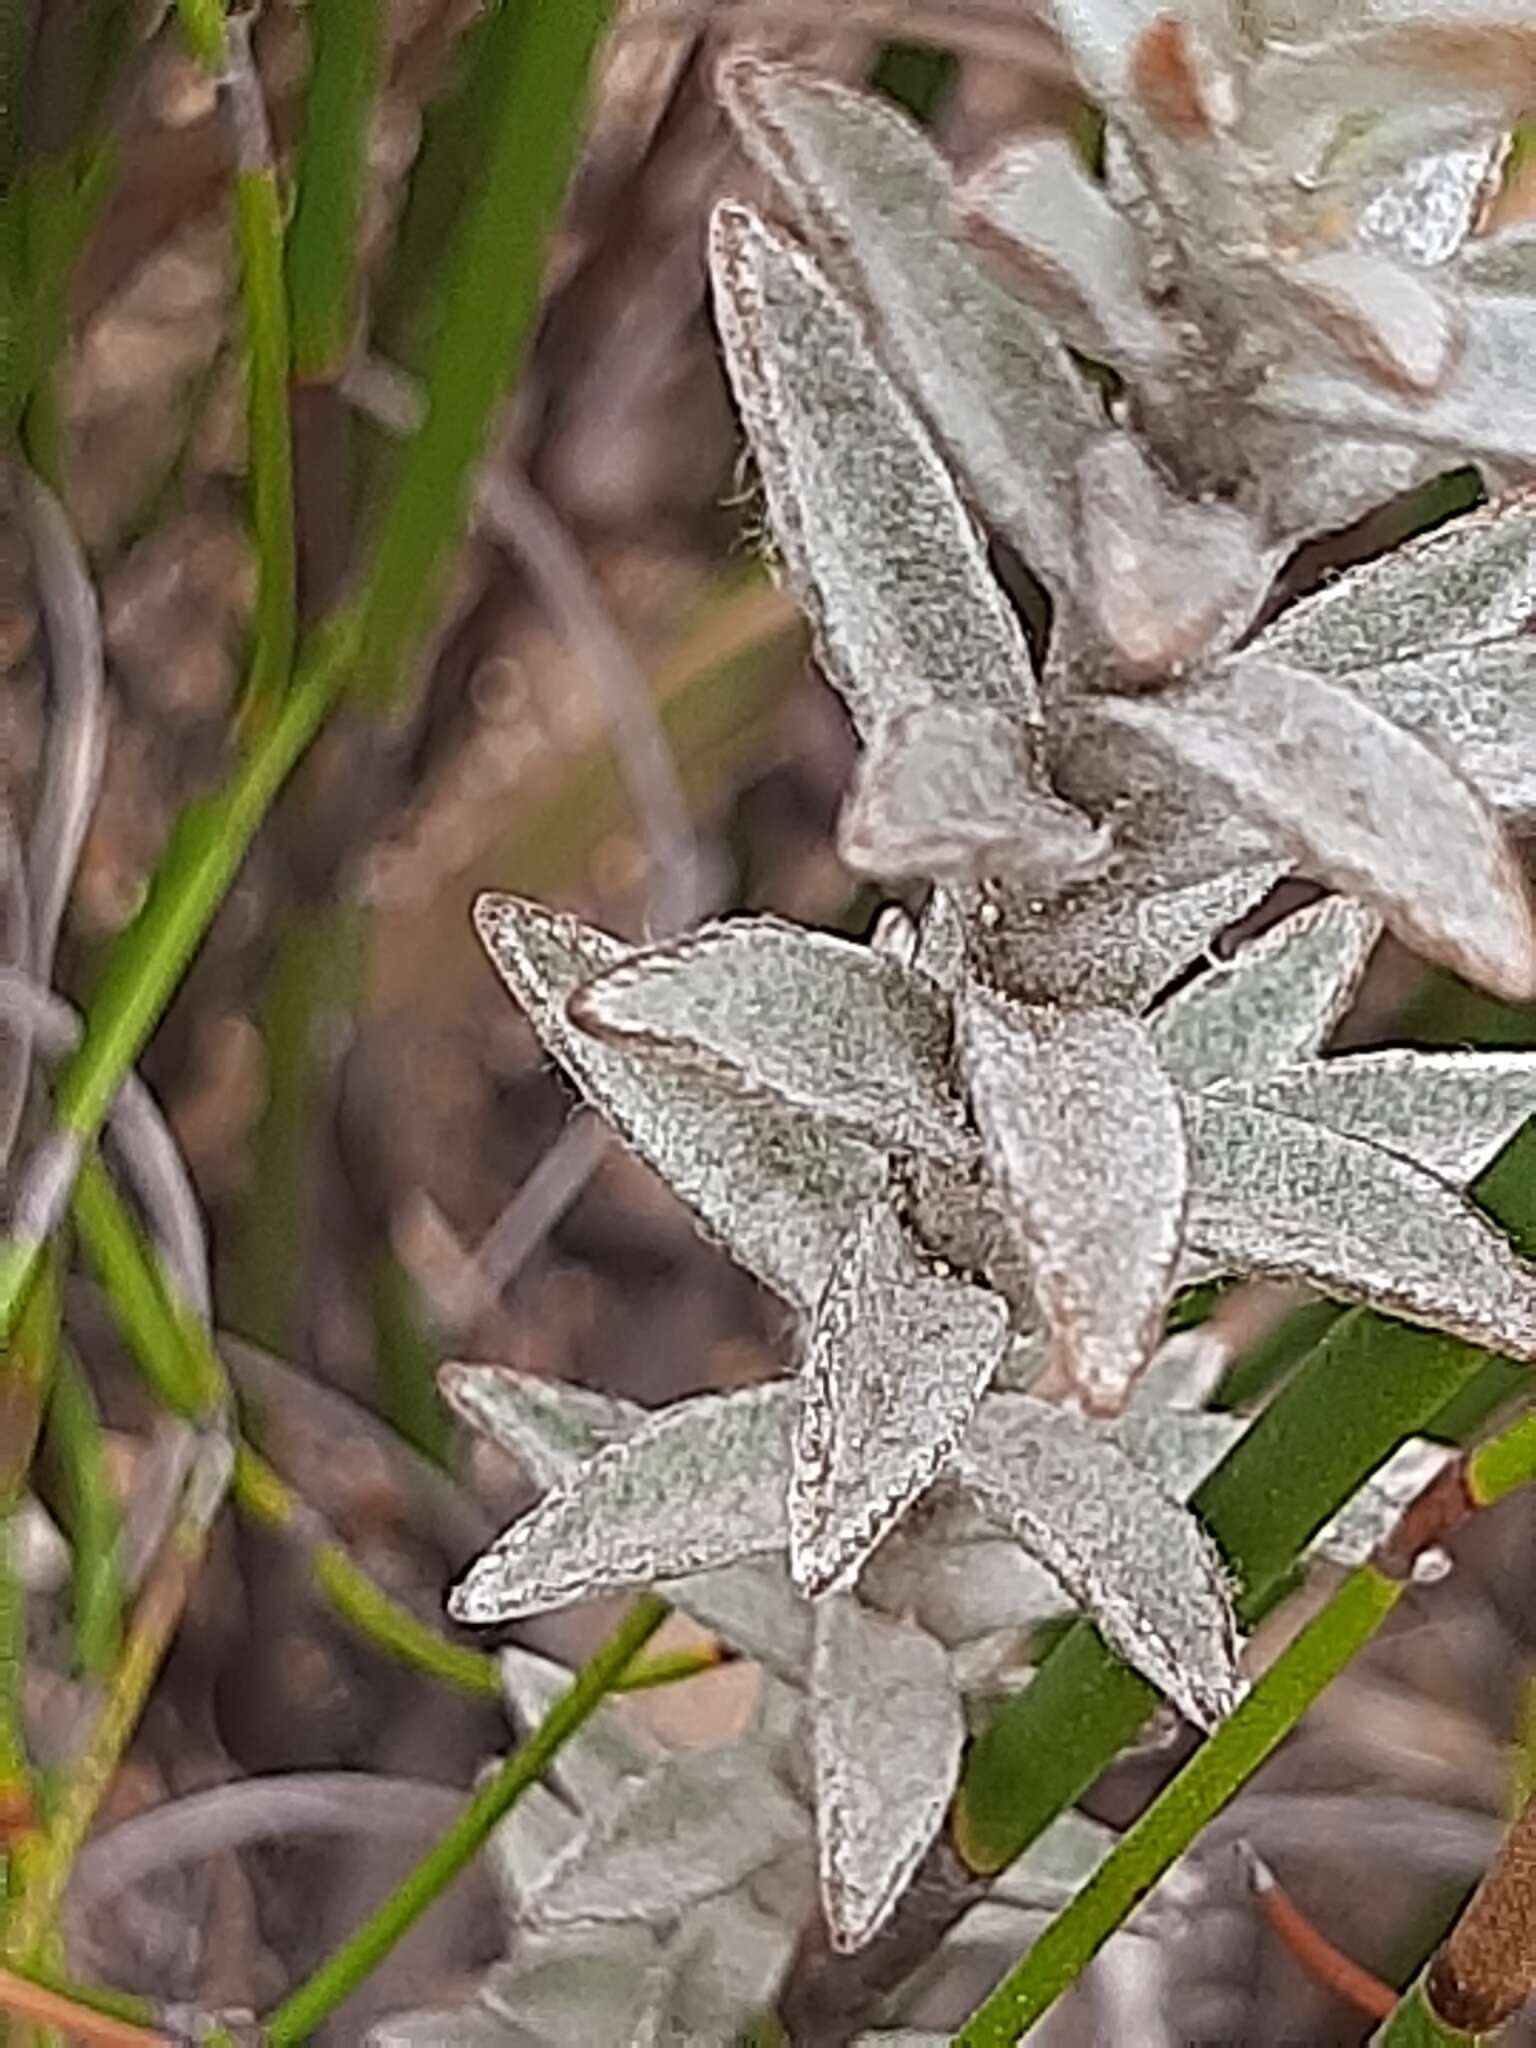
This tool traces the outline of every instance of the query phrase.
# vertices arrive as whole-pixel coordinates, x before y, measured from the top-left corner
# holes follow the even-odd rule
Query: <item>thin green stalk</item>
[[[410,1928],[462,1873],[526,1790],[544,1774],[563,1746],[592,1714],[668,1614],[664,1601],[652,1595],[642,1597],[555,1703],[526,1742],[476,1792],[457,1819],[362,1927],[278,2008],[264,2027],[268,2048],[288,2048],[307,2039],[348,2000]]]
[[[1129,1914],[1291,1730],[1314,1700],[1375,1632],[1401,1597],[1404,1585],[1368,1564],[1354,1573],[1273,1664],[1239,1706],[1115,1846],[1067,1908],[1046,1928],[1028,1952],[954,2038],[956,2048],[1007,2048],[1042,2018]]]
[[[1424,1979],[1420,1978],[1410,1990],[1387,2020],[1371,2037],[1371,2048],[1475,2048],[1487,2039],[1486,2035],[1469,2033],[1450,2027],[1435,2014],[1426,1997]]]
[[[46,1991],[52,1992],[87,2010],[152,2029],[158,2024],[159,2014],[153,2000],[141,1996],[92,1985],[83,1985],[43,1965],[30,1963],[23,1965],[12,1962],[9,1967],[13,1975]]]
[[[370,696],[388,697],[399,674],[407,673],[437,600],[441,578],[467,515],[473,471],[486,446],[498,404],[516,374],[538,311],[545,247],[574,162],[592,67],[615,0],[523,0],[498,12],[488,27],[482,56],[499,82],[499,104],[491,142],[449,263],[443,316],[425,373],[426,419],[406,454],[400,482],[382,523],[365,593],[361,677]]]
[[[21,1836],[35,1823],[35,1783],[26,1747],[23,1697],[27,1627],[27,1596],[17,1574],[18,1520],[33,1457],[41,1415],[56,1364],[60,1329],[60,1259],[56,1247],[50,1254],[3,1362],[0,1384],[0,1622],[0,1839]]]
[[[369,121],[379,78],[385,11],[381,0],[311,0],[305,16],[311,56],[295,170],[295,199],[286,241],[285,260],[294,377],[306,381],[333,380],[341,374],[349,354],[354,324],[358,235],[363,203]]]
[[[104,1434],[92,1391],[73,1353],[64,1345],[56,1361],[47,1416],[48,1442],[58,1461],[65,1498],[72,1557],[72,1606],[77,1666],[84,1675],[100,1678],[112,1670],[121,1652],[125,1599],[120,1563],[121,1516],[107,1470]]]
[[[292,682],[297,627],[297,554],[289,396],[290,353],[287,304],[282,265],[283,235],[282,201],[269,145],[264,160],[238,169],[235,187],[236,240],[239,252],[248,443],[250,515],[257,556],[257,578],[252,643],[243,706],[245,717],[259,723],[270,717]],[[259,87],[252,75],[250,91],[259,101]]]
[[[376,1253],[369,1272],[369,1301],[373,1332],[376,1376],[382,1412],[398,1433],[424,1455],[440,1465],[446,1464],[451,1436],[449,1416],[437,1386],[437,1370],[442,1361],[442,1349],[431,1338],[415,1286],[390,1245],[386,1242]]]

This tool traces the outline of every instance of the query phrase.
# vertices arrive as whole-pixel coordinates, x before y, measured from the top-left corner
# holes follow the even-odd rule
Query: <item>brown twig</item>
[[[1385,2019],[1397,2006],[1399,1993],[1346,1954],[1324,1935],[1291,1899],[1262,1858],[1245,1841],[1242,1845],[1251,1887],[1263,1918],[1306,1973],[1346,2003],[1376,2020]]]
[[[16,1973],[0,1968],[0,2009],[16,2017],[58,2030],[72,2041],[91,2044],[91,2048],[175,2048],[169,2036],[127,2020],[99,2012],[62,1993],[34,1983]]]
[[[1513,2015],[1536,1989],[1536,1795],[1531,1796],[1507,1834],[1497,1857],[1430,1967],[1425,1992],[1430,2007],[1445,2024],[1476,2034],[1492,2031]]]

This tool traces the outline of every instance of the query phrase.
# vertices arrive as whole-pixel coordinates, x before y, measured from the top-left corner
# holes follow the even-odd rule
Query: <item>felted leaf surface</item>
[[[1325,1291],[1518,1357],[1536,1357],[1536,1277],[1492,1226],[1447,1184],[1378,1147],[1254,1105],[1209,1095],[1184,1098],[1192,1162],[1188,1230],[1191,1244],[1229,1263],[1233,1270],[1299,1278]]]
[[[469,1568],[451,1591],[448,1608],[456,1620],[482,1625],[542,1611],[576,1599],[708,1570],[782,1547],[786,1536],[782,1482],[792,1393],[788,1383],[773,1383],[723,1396],[700,1395],[659,1410],[633,1435],[606,1447],[511,1526]]]
[[[502,2028],[501,2048],[573,2048],[574,2043],[624,2042],[628,2048],[664,2048],[665,2037],[660,2030],[670,1973],[665,1950],[648,1927],[610,1925],[554,1934],[521,1932],[513,1959],[494,1966],[481,1988],[481,2001]]]
[[[1449,751],[1460,770],[1510,824],[1526,832],[1536,823],[1536,638],[1524,633],[1502,641],[1440,651],[1349,674],[1343,681],[1365,704]]]
[[[625,1788],[660,1767],[667,1756],[663,1746],[614,1702],[602,1703],[563,1747],[552,1771],[555,1779],[581,1813],[589,1815],[610,1809]],[[514,1645],[499,1652],[498,1661],[504,1688],[518,1725],[525,1733],[536,1727],[573,1682],[574,1673],[553,1660]],[[505,1875],[511,1875],[513,1888],[521,1895],[531,1875],[518,1858],[518,1869],[507,1873],[505,1858],[498,1855]],[[522,1803],[493,1840],[504,1848]]]
[[[1007,1308],[989,1291],[932,1270],[917,1253],[895,1215],[884,1206],[871,1209],[844,1243],[810,1331],[807,1359],[800,1375],[789,1501],[789,1543],[792,1576],[813,1597],[845,1586],[888,1529],[940,1470],[964,1432],[1007,1344]]]
[[[1181,1238],[1186,1182],[1186,1157],[1180,1105],[1145,1025],[1117,1011],[1032,1008],[976,987],[963,996],[959,1014],[959,1051],[988,1164],[1008,1201],[1028,1250],[1034,1289],[1054,1360],[1097,1412],[1117,1413],[1161,1333]]]
[[[991,1395],[955,1461],[956,1476],[982,1507],[1053,1574],[1074,1601],[1096,1622],[1107,1643],[1201,1727],[1210,1727],[1237,1703],[1236,1629],[1227,1579],[1216,1549],[1193,1514],[1138,1466],[1103,1426],[1024,1395]]]
[[[749,1884],[692,1910],[672,1944],[673,1969],[662,2048],[674,2048],[675,2043],[705,2044],[718,2035],[733,2040],[772,2002],[794,1945],[796,1928],[754,1901]]]
[[[1497,821],[1468,781],[1429,746],[1322,677],[1252,657],[1240,657],[1196,681],[1158,694],[1102,701],[1106,730],[1205,775],[1239,806],[1286,839],[1313,874],[1374,904],[1408,944],[1510,998],[1536,991],[1536,929],[1517,859]]]
[[[1286,267],[1283,274],[1290,299],[1343,357],[1381,387],[1417,399],[1433,394],[1447,382],[1462,336],[1453,304],[1424,279],[1390,258],[1355,250],[1328,250]]]
[[[1308,1059],[1322,1047],[1349,1007],[1381,928],[1375,913],[1336,897],[1300,911],[1242,947],[1230,961],[1216,965],[1173,995],[1157,1012],[1150,1025],[1159,1055],[1175,1080],[1184,1088],[1203,1088],[1222,1080],[1259,1080],[1277,1068]]]
[[[475,907],[475,924],[495,966],[550,1052],[629,1143],[695,1211],[708,1232],[750,1271],[796,1306],[809,1310],[821,1293],[839,1240],[884,1183],[884,1155],[842,1128],[820,1124],[778,1105],[752,1102],[698,1074],[683,1075],[600,1044],[570,1024],[565,1007],[576,989],[619,962],[631,948],[575,918],[511,896],[481,896]]]
[[[629,1790],[619,1805],[597,1815],[587,1833],[551,1866],[543,1883],[528,1896],[526,1910],[533,1922],[549,1928],[577,1922],[663,1922],[731,1889],[806,1838],[810,1818],[777,1775],[772,1744],[748,1735],[718,1748],[681,1751]]]
[[[705,926],[693,935],[634,954],[579,990],[570,1005],[573,1020],[597,1036],[708,1074],[749,1095],[772,1097],[820,1119],[844,1123],[875,1142],[960,1156],[973,1148],[950,1078],[950,1007],[936,987],[897,962],[834,935],[758,916]]]
[[[1310,1551],[1347,1570],[1365,1562],[1378,1545],[1388,1537],[1409,1505],[1455,1454],[1448,1446],[1416,1439],[1402,1445],[1315,1538]]]
[[[944,1648],[922,1628],[872,1613],[851,1596],[839,1595],[818,1604],[812,1669],[813,1737],[822,1900],[833,1945],[846,1952],[862,1947],[886,1920],[941,1825],[956,1783],[966,1731],[961,1701]]]
[[[724,100],[746,149],[769,175],[819,257],[876,323],[884,355],[918,401],[988,518],[1014,542],[1035,572],[1059,585],[1071,580],[1075,551],[1069,478],[1078,453],[1100,423],[1096,403],[1055,337],[1020,298],[1004,290],[960,240],[950,171],[926,136],[885,101],[750,59],[739,59],[722,74]]]
[[[1397,1154],[1459,1188],[1476,1179],[1536,1110],[1536,1054],[1525,1052],[1430,1052],[1393,1048],[1314,1062],[1273,1072],[1242,1095],[1280,1114],[1298,1117]]]

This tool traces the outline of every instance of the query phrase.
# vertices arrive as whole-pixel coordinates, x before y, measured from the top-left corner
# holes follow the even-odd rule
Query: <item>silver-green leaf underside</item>
[[[973,986],[960,1005],[960,1054],[989,1167],[1023,1239],[1053,1363],[1099,1413],[1118,1413],[1160,1337],[1181,1241],[1188,1164],[1179,1102],[1146,1025],[1115,1010],[1032,1008]]]
[[[1260,1080],[1276,1069],[1309,1059],[1322,1048],[1351,1004],[1381,928],[1375,913],[1344,899],[1331,899],[1292,915],[1177,992],[1153,1017],[1151,1027],[1159,1055],[1177,1084],[1199,1090],[1219,1082]]]
[[[818,1604],[812,1669],[813,1739],[822,1900],[834,1946],[848,1951],[862,1947],[886,1920],[941,1826],[956,1782],[967,1729],[945,1649],[921,1627],[874,1614],[849,1595],[838,1595]]]
[[[877,1206],[849,1233],[809,1333],[807,1358],[800,1374],[789,1503],[789,1544],[792,1576],[813,1597],[849,1584],[864,1560],[955,1450],[1008,1344],[1008,1310],[998,1295],[935,1270],[919,1256],[892,1210]]]
[[[1192,1513],[1130,1459],[1105,1427],[1019,1394],[991,1396],[955,1461],[955,1475],[982,1507],[1045,1567],[1098,1626],[1110,1646],[1200,1726],[1210,1727],[1235,1705],[1239,1694],[1235,1623],[1227,1577],[1216,1549]]]
[[[783,1487],[791,1390],[785,1382],[722,1396],[701,1395],[657,1411],[635,1434],[607,1446],[501,1535],[461,1578],[450,1593],[449,1609],[456,1620],[484,1626],[598,1594],[706,1571],[755,1555],[783,1549],[786,1533]]]
[[[570,1023],[566,1005],[578,989],[635,950],[571,916],[522,899],[488,894],[475,904],[475,924],[493,963],[547,1048],[617,1130],[697,1214],[709,1235],[789,1302],[808,1311],[820,1296],[839,1241],[885,1183],[885,1156],[844,1129],[795,1115],[782,1105],[752,1102],[699,1074],[683,1074],[603,1045]]]
[[[1192,1165],[1188,1229],[1189,1243],[1235,1270],[1302,1279],[1314,1287],[1517,1357],[1536,1358],[1536,1273],[1516,1257],[1506,1240],[1456,1191],[1408,1161],[1373,1145],[1240,1100],[1191,1095],[1184,1102]]]
[[[785,1103],[820,1120],[847,1125],[871,1142],[963,1157],[974,1147],[950,1078],[950,1005],[935,986],[899,963],[835,935],[760,917],[708,925],[691,935],[632,955],[578,991],[569,1008],[579,1026],[610,1043],[705,1074],[749,1095]]]

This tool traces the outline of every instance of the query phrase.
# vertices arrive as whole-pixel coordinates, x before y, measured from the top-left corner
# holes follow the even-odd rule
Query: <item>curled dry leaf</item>
[[[999,1296],[925,1264],[891,1208],[873,1208],[845,1241],[811,1327],[800,1380],[788,1511],[791,1570],[796,1582],[813,1597],[848,1585],[874,1547],[942,1468],[966,1429],[1008,1342],[1008,1311]]]
[[[834,1946],[847,1951],[862,1947],[886,1920],[940,1828],[955,1786],[966,1732],[962,1705],[946,1651],[927,1631],[911,1623],[874,1614],[849,1595],[837,1595],[817,1605],[812,1672],[812,1717],[822,1898]]]
[[[1161,1334],[1181,1240],[1188,1169],[1180,1105],[1147,1028],[1134,1018],[1105,1009],[1064,1010],[1027,1007],[975,986],[965,992],[960,1008],[960,1053],[987,1161],[1021,1233],[1055,1364],[1095,1412],[1118,1413]]]

